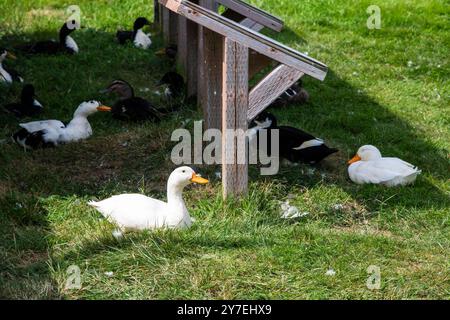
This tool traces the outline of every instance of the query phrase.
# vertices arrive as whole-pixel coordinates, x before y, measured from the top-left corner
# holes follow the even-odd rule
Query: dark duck
[[[171,44],[166,47],[156,52],[156,55],[161,56],[165,56],[171,60],[175,60],[177,56],[178,50],[178,48],[176,44]]]
[[[37,115],[41,113],[44,107],[36,100],[35,91],[33,85],[27,83],[22,89],[20,102],[9,104],[5,106],[5,109],[19,118],[25,117],[29,117]]]
[[[291,162],[301,162],[309,164],[314,164],[318,163],[330,155],[337,152],[338,150],[325,145],[324,141],[308,133],[296,128],[288,126],[278,126],[276,117],[272,114],[268,112],[263,112],[250,123],[249,136],[250,141],[254,136],[258,137],[259,130],[265,129],[269,131],[267,136],[268,138],[267,148],[268,154],[271,154],[270,137],[270,130],[279,129],[279,156]]]
[[[171,71],[166,73],[157,84],[157,86],[166,86],[164,94],[168,100],[175,99],[181,99],[185,97],[185,88],[186,90],[184,79],[180,74]]]
[[[16,57],[15,56],[5,49],[4,48],[0,48],[0,83],[11,84],[14,82],[23,82],[23,80],[16,70],[14,70],[3,65],[3,61],[7,58],[14,59],[15,61]]]
[[[47,40],[20,46],[18,49],[28,54],[46,54],[50,55],[62,53],[74,54],[79,52],[78,46],[74,39],[69,35],[76,30],[76,21],[69,21],[64,23],[59,32],[59,41]]]
[[[102,90],[102,93],[115,93],[119,96],[119,100],[112,106],[112,114],[115,119],[133,121],[154,121],[158,122],[163,114],[160,110],[156,108],[148,101],[142,98],[135,96],[132,86],[127,82],[123,80],[114,80],[106,89]]]
[[[270,105],[270,107],[277,108],[282,108],[287,107],[293,104],[305,104],[309,99],[309,93],[303,88],[303,84],[301,80],[300,80],[284,92]]]
[[[116,36],[119,43],[123,45],[128,41],[132,41],[135,46],[143,49],[147,49],[151,46],[152,42],[149,35],[145,34],[142,29],[147,25],[150,25],[150,23],[147,19],[143,17],[139,17],[134,21],[133,31],[117,31]]]

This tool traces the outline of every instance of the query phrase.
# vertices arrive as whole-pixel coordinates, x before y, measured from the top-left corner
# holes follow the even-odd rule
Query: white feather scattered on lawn
[[[332,269],[330,269],[326,271],[325,275],[328,276],[334,276],[336,275],[336,271]]]
[[[306,216],[309,215],[309,212],[300,212],[298,208],[289,204],[289,201],[286,201],[281,204],[282,215],[281,216],[282,219],[290,219],[301,218]]]
[[[123,234],[120,230],[116,229],[118,230],[114,230],[112,233],[113,237],[117,240],[121,240],[123,238]]]

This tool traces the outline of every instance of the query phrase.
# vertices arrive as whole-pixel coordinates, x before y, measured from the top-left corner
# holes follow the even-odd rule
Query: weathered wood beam
[[[279,96],[301,78],[305,74],[298,70],[290,68],[289,66],[284,65],[280,65],[268,75],[250,91],[248,113],[247,117],[249,121],[255,117],[274,101]]]
[[[223,101],[222,116],[223,120],[222,125],[222,171],[223,193],[224,198],[233,195],[238,195],[246,192],[248,184],[248,174],[247,153],[245,134],[247,127],[248,85],[248,48],[233,41],[225,38],[224,43],[223,82],[223,93],[222,97]],[[241,141],[240,146],[237,141]]]
[[[198,55],[198,25],[194,22],[190,20],[187,20],[187,28],[186,37],[187,49],[185,69],[186,71],[187,92],[188,98],[197,95],[198,77],[199,62]]]
[[[162,19],[161,23],[162,23],[163,36],[165,41],[168,42],[170,41],[170,13],[171,11],[167,8],[163,6],[161,9],[162,9]]]
[[[245,18],[244,20],[240,21],[240,23],[241,25],[251,29],[258,32],[264,28],[264,26],[254,21],[249,18]]]
[[[158,1],[159,0],[154,0],[154,23],[155,25],[159,24],[160,20],[160,5]]]
[[[208,129],[213,128],[220,129],[222,125],[221,113],[222,107],[222,74],[223,52],[223,36],[205,28],[203,31],[203,72],[204,72],[202,80],[203,84],[202,90],[204,121],[205,119],[205,128]]]
[[[244,27],[233,21],[221,16],[216,13],[201,7],[185,0],[159,0],[161,4],[174,11],[201,25],[234,41],[247,46],[252,49],[279,62],[303,72],[317,79],[322,80],[325,78],[328,69],[326,65],[312,58],[248,28]]]
[[[170,44],[177,44],[178,38],[178,20],[185,17],[180,16],[176,13],[172,11],[170,11],[169,18],[169,36],[168,40]]]
[[[247,3],[243,1],[237,0],[217,0],[219,3],[232,10],[240,13],[246,17],[264,26],[279,32],[283,29],[284,24],[282,20],[266,12]]]
[[[177,43],[177,61],[179,65],[183,66],[181,72],[186,80],[187,74],[187,69],[186,69],[188,62],[188,57],[187,53],[188,47],[188,19],[182,16],[178,16],[178,35],[176,45]]]
[[[198,49],[197,54],[198,59],[198,63],[197,90],[197,95],[198,103],[203,109],[205,116],[207,111],[206,108],[209,102],[207,101],[206,92],[206,70],[207,64],[205,58],[205,54],[204,49],[209,45],[204,40],[209,30],[198,24]],[[218,11],[218,5],[216,1],[212,0],[198,0],[198,5],[202,7],[206,8],[212,11]],[[208,118],[204,118],[206,127],[213,124],[211,123],[209,115]]]

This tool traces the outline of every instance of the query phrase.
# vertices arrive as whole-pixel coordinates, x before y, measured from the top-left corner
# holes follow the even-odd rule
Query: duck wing
[[[125,45],[126,41],[131,41],[133,40],[133,36],[134,32],[132,31],[117,31],[116,36],[117,39],[119,43],[123,45],[124,43]]]
[[[389,185],[402,184],[405,182],[409,182],[411,178],[418,175],[421,172],[416,167],[398,158],[381,158],[383,159],[372,161],[359,161],[349,166],[348,170],[350,178],[357,183],[362,183],[385,184]],[[404,178],[408,178],[407,180],[404,181]]]
[[[166,223],[166,219],[168,212],[168,206],[165,202],[138,194],[122,194],[97,202],[89,202],[89,204],[95,208],[107,219],[125,229],[135,230],[139,230],[163,227]]]
[[[43,130],[56,130],[60,129],[65,128],[65,127],[64,123],[58,120],[47,120],[43,121],[35,121],[26,123],[22,123],[18,125],[25,129],[30,133]]]
[[[127,99],[118,101],[113,107],[111,112],[114,118],[121,120],[138,121],[160,121],[160,113],[151,103],[144,99],[137,97]]]
[[[375,161],[374,162],[374,166],[380,169],[387,169],[391,171],[396,173],[401,176],[407,176],[421,171],[418,168],[411,164],[401,159],[392,157],[386,157],[379,160]]]
[[[337,152],[339,150],[326,146],[323,140],[315,137],[312,135],[302,130],[293,127],[285,126],[279,126],[280,134],[280,156],[294,162],[300,161],[305,163],[314,164],[319,162],[330,155]]]
[[[22,129],[15,133],[12,137],[17,144],[25,149],[36,149],[41,148],[54,147],[56,144],[51,141],[47,141],[44,137],[48,131],[46,130],[35,131],[30,133],[26,129],[22,128]]]
[[[280,130],[280,140],[286,149],[291,149],[298,150],[306,148],[312,146],[316,146],[324,144],[323,140],[319,139],[308,133],[302,130],[293,127],[287,126],[280,126],[276,128]]]
[[[9,68],[5,66],[2,67],[11,75],[11,76],[13,80],[14,81],[23,83],[24,81],[23,79],[17,71],[13,69]]]

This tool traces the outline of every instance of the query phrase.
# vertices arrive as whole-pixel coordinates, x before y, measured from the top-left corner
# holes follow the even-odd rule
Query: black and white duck
[[[69,35],[76,30],[76,25],[75,21],[68,21],[60,28],[59,35],[59,41],[50,40],[40,41],[33,43],[27,44],[17,47],[20,50],[28,54],[46,54],[51,55],[61,53],[65,53],[74,54],[79,52],[78,46],[74,39]]]
[[[120,44],[124,44],[128,41],[132,41],[135,46],[139,48],[146,49],[150,47],[152,43],[151,39],[149,35],[144,33],[143,29],[146,25],[150,25],[150,22],[144,17],[139,17],[134,21],[133,31],[117,31],[116,36]]]
[[[148,120],[153,121],[160,121],[162,113],[148,101],[142,98],[135,96],[132,86],[127,82],[123,80],[115,80],[101,93],[115,93],[119,96],[119,100],[114,104],[111,111],[114,118],[121,120],[138,121],[144,121]]]
[[[270,140],[270,130],[279,129],[279,156],[291,162],[301,162],[309,164],[314,164],[318,163],[330,155],[337,152],[338,150],[325,145],[324,141],[308,133],[296,128],[289,126],[278,126],[276,117],[272,114],[264,111],[253,120],[250,126],[249,135],[249,139],[251,139],[255,136],[258,136],[259,129],[265,129],[269,131],[267,136],[268,138],[267,148],[268,154],[271,154]]]
[[[22,89],[20,102],[8,104],[5,107],[5,109],[19,118],[25,117],[29,117],[37,115],[42,112],[43,108],[42,104],[36,100],[35,89],[33,85],[27,83]]]
[[[184,98],[186,89],[184,79],[181,75],[176,72],[170,71],[165,74],[157,84],[157,86],[161,86],[165,85],[166,88],[164,93],[167,99],[177,99]]]
[[[178,46],[175,44],[171,44],[166,47],[156,52],[156,55],[163,56],[163,55],[172,60],[176,59],[178,51]]]
[[[281,108],[289,106],[292,104],[305,104],[309,99],[309,93],[304,89],[303,85],[302,80],[300,80],[284,92],[270,105],[270,107],[277,108]]]
[[[72,120],[66,125],[62,122],[58,120],[50,120],[36,121],[20,124],[21,129],[12,136],[13,140],[19,145],[25,149],[33,149],[49,147],[55,147],[62,144],[79,141],[89,138],[93,133],[92,128],[87,119],[91,115],[99,111],[107,112],[112,110],[111,108],[103,105],[97,101],[92,100],[90,101],[81,103],[75,112]]]
[[[14,59],[15,61],[16,57],[14,55],[5,49],[4,48],[0,48],[0,83],[11,84],[14,82],[23,82],[23,80],[19,73],[13,69],[7,67],[3,65],[3,61],[7,58]]]

